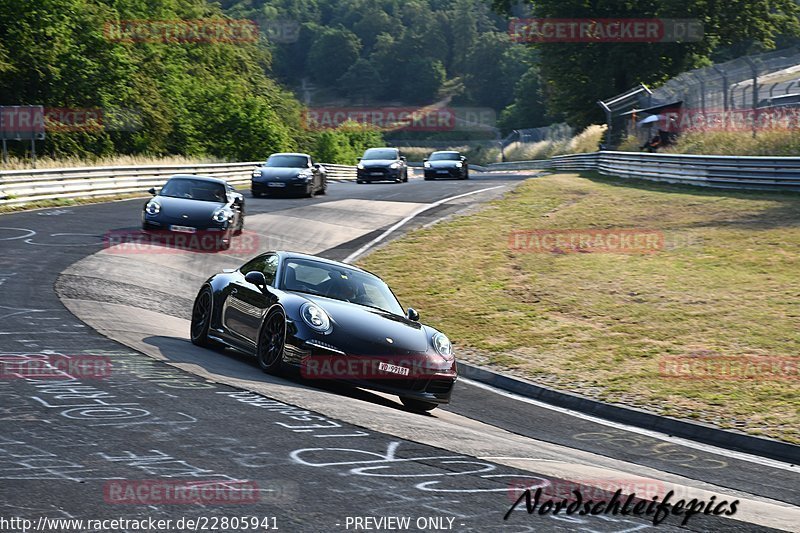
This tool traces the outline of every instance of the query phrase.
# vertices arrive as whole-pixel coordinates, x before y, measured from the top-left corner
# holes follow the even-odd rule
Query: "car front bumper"
[[[396,180],[401,177],[401,169],[392,169],[384,167],[373,167],[371,168],[357,169],[357,179],[361,181],[379,181]]]
[[[464,167],[449,167],[445,168],[424,168],[424,178],[459,178],[464,176],[466,171]]]
[[[294,180],[282,181],[276,180],[265,181],[251,180],[251,192],[254,194],[301,194],[307,192],[310,181],[300,180]]]
[[[363,369],[368,367],[374,370],[375,365],[363,365],[370,361],[396,362],[407,361],[411,359],[423,360],[431,356],[427,354],[418,354],[414,356],[404,356],[400,355],[388,357],[352,356],[327,350],[312,334],[309,340],[314,344],[310,344],[299,331],[291,333],[294,328],[290,327],[290,332],[287,336],[284,352],[284,362],[289,366],[299,371],[303,378],[318,380],[332,380],[401,397],[439,404],[448,404],[457,378],[457,367],[454,359],[438,368],[433,367],[423,370],[418,369],[412,372],[406,377],[385,374],[379,377],[371,370],[366,374],[356,371],[349,374],[347,361],[355,362],[349,369]],[[334,369],[330,373],[320,372],[320,368]],[[310,367],[312,359],[315,365]]]

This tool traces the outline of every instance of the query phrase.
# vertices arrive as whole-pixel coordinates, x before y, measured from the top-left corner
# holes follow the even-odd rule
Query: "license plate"
[[[380,371],[381,370],[391,373],[398,374],[406,376],[409,374],[409,369],[407,368],[382,362],[381,362],[378,367]]]
[[[170,228],[173,231],[177,232],[190,233],[194,233],[196,232],[196,228],[192,227],[176,225],[171,225]]]
[[[286,186],[286,184],[282,182],[271,182],[267,184],[269,188],[270,187],[274,187],[281,188]]]
[[[440,170],[436,172],[439,174],[448,174],[448,171],[444,170]]]
[[[381,172],[371,172],[370,175],[375,176],[381,176],[384,174]]]

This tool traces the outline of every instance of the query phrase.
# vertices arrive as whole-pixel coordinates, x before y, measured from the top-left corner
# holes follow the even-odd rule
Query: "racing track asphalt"
[[[395,398],[336,385],[312,386],[299,380],[264,376],[246,357],[197,349],[184,339],[190,300],[184,293],[201,278],[186,265],[241,264],[243,257],[200,254],[187,261],[169,255],[170,270],[161,270],[165,256],[137,257],[137,268],[130,271],[128,262],[101,252],[103,234],[110,229],[136,228],[142,200],[25,212],[0,216],[0,350],[12,357],[45,353],[102,355],[112,358],[113,374],[105,379],[82,379],[70,388],[45,380],[1,379],[0,492],[4,516],[100,518],[109,517],[276,516],[282,530],[344,531],[346,516],[452,517],[454,530],[541,531],[545,530],[632,531],[652,527],[650,521],[628,517],[543,517],[516,512],[507,523],[501,518],[510,505],[508,486],[562,478],[589,483],[603,476],[612,484],[637,486],[653,479],[702,494],[731,495],[745,501],[734,520],[695,516],[687,526],[693,530],[763,530],[765,525],[791,530],[797,523],[797,470],[791,466],[684,444],[590,421],[528,403],[464,382],[458,383],[453,404],[426,417],[404,412]],[[521,176],[479,175],[468,182],[424,182],[416,178],[403,185],[332,183],[327,196],[309,200],[248,198],[248,217],[278,231],[269,237],[337,259],[345,257],[418,206],[468,190],[504,185],[500,189],[427,211],[402,229],[408,230],[481,202],[513,185]],[[140,480],[166,477],[179,480],[254,479],[262,493],[259,503],[231,505],[120,505],[106,502],[103,490],[112,479]],[[97,333],[65,309],[54,290],[57,280],[65,303],[108,336]],[[318,416],[313,425],[290,417]],[[677,523],[669,520],[657,528],[668,531]],[[285,408],[262,398],[276,398]],[[167,271],[174,279],[158,278]]]

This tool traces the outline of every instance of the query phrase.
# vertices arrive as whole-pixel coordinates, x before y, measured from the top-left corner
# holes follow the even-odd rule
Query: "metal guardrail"
[[[518,161],[514,162],[492,163],[485,166],[488,170],[518,170],[541,169],[551,168],[550,160],[536,160],[532,161]]]
[[[602,151],[591,153],[557,156],[547,161],[537,161],[491,164],[489,170],[506,170],[512,168],[520,169],[595,170],[605,175],[627,178],[633,178],[723,188],[800,191],[800,157],[723,156]]]
[[[207,175],[225,179],[234,186],[249,186],[253,169],[262,164],[261,162],[244,162],[240,163],[206,164],[191,165],[86,167],[79,168],[7,171],[0,172],[0,205],[17,205],[36,201],[66,198],[85,198],[140,193],[152,187],[161,187],[171,175],[179,174]],[[330,180],[355,180],[355,166],[322,163]]]

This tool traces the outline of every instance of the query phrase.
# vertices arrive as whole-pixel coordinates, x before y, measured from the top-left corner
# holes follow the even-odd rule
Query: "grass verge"
[[[65,207],[88,204],[100,203],[137,198],[148,198],[151,196],[146,193],[133,193],[129,194],[114,195],[98,197],[82,198],[65,198],[59,199],[34,201],[19,205],[0,205],[0,214],[31,210],[36,209],[59,207]]]
[[[50,158],[46,156],[37,158],[36,170],[55,168],[65,168],[105,166],[128,166],[151,165],[189,165],[213,163],[222,163],[226,161],[214,158],[196,158],[180,156],[119,155],[88,159],[75,157]],[[22,159],[12,156],[7,164],[0,163],[0,171],[15,170],[33,170],[32,163],[29,159]]]
[[[422,309],[423,320],[448,333],[460,358],[533,380],[538,383],[609,402],[620,403],[679,418],[698,420],[800,444],[800,393],[797,370],[800,349],[798,264],[800,259],[800,194],[726,192],[610,179],[589,173],[553,175],[528,181],[479,212],[411,233],[361,260],[360,265],[383,276],[403,302]],[[651,254],[577,253],[524,253],[509,249],[511,230],[596,229],[602,228],[646,228],[664,233],[664,249]],[[761,370],[743,377],[712,369],[701,379],[668,376],[661,367],[669,357],[690,357],[702,362],[705,357],[776,356],[789,363],[789,373]]]

